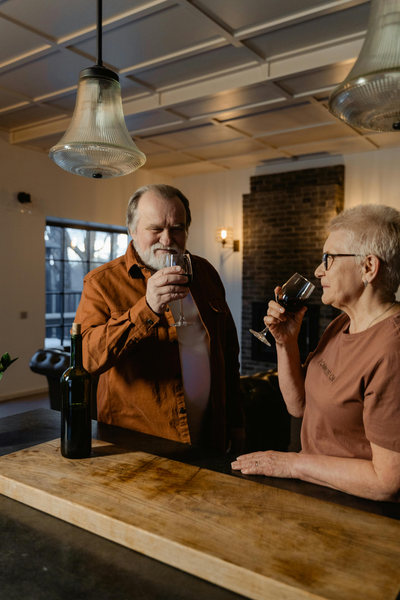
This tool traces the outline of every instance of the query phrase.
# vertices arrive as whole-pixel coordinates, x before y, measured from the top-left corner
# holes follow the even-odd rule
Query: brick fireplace
[[[344,208],[344,166],[338,166],[251,177],[251,193],[243,197],[243,290],[242,313],[242,375],[254,373],[276,367],[276,352],[260,342],[249,333],[249,327],[260,331],[263,327],[262,317],[266,314],[268,302],[273,296],[274,286],[283,284],[295,271],[300,273],[316,284],[316,289],[308,304],[308,309],[299,341],[303,358],[312,349],[328,324],[338,313],[335,309],[323,305],[320,300],[321,292],[319,283],[313,272],[321,260],[323,246],[327,236],[326,227],[331,218]]]

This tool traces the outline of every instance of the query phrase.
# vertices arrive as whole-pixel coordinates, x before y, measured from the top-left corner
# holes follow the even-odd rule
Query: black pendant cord
[[[103,66],[102,59],[102,0],[97,0],[97,66]]]

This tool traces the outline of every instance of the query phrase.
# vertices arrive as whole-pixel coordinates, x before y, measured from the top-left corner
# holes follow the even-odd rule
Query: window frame
[[[83,289],[75,291],[66,289],[65,278],[65,264],[75,262],[68,259],[66,255],[66,241],[65,237],[67,229],[76,229],[86,231],[86,241],[85,245],[86,259],[82,261],[84,277],[90,271],[94,268],[91,253],[90,232],[95,232],[111,234],[110,258],[103,262],[99,262],[97,266],[104,264],[117,257],[115,246],[115,236],[112,234],[123,234],[127,235],[127,247],[129,244],[131,237],[127,231],[126,227],[115,225],[110,225],[99,223],[53,217],[46,217],[44,237],[46,246],[46,230],[47,226],[60,228],[62,231],[61,248],[61,256],[58,258],[50,258],[45,250],[45,337],[44,346],[47,347],[69,348],[70,337],[66,333],[66,328],[70,324],[70,320],[66,317],[65,308],[67,295],[79,294],[79,302]],[[52,260],[60,264],[60,270],[59,291],[48,289],[48,263]],[[60,298],[59,308],[61,312],[47,313],[49,295]],[[49,324],[47,316],[53,314],[60,315],[58,322],[55,324]],[[57,337],[48,337],[48,333],[53,328],[57,328]],[[47,341],[53,339],[57,340],[59,343],[56,347]]]

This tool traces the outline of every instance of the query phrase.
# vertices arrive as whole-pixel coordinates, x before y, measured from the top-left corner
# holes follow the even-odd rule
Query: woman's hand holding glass
[[[278,319],[272,322],[276,331],[278,324],[287,321],[288,315],[300,314],[302,318],[294,318],[294,322],[300,326],[304,312],[304,305],[307,300],[315,289],[314,285],[301,275],[296,273],[281,287],[275,288],[275,296],[276,302],[269,305],[268,316]],[[265,329],[259,332],[252,329],[249,331],[259,340],[270,347],[271,345],[266,336],[270,328],[267,316],[267,322],[264,318],[264,322],[268,325]],[[290,319],[286,327],[287,333],[290,333]],[[284,344],[284,340],[278,341],[276,335],[274,335],[276,342]],[[276,310],[274,304],[280,305]],[[285,318],[280,318],[284,312]],[[298,335],[297,330],[296,340]]]
[[[280,345],[287,345],[292,342],[296,342],[300,331],[302,321],[307,308],[303,307],[298,311],[294,313],[290,313],[276,301],[271,300],[268,305],[267,316],[264,317],[264,322],[272,336],[275,338],[275,342]],[[281,293],[282,288],[278,286],[274,291],[276,297]]]

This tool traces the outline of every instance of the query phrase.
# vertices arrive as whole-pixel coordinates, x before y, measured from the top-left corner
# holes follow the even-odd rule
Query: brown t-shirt
[[[370,442],[387,449],[400,452],[400,312],[363,331],[353,334],[348,334],[349,318],[343,313],[329,325],[315,350],[306,361],[306,378],[305,383],[306,403],[301,436],[303,453],[372,459]]]

